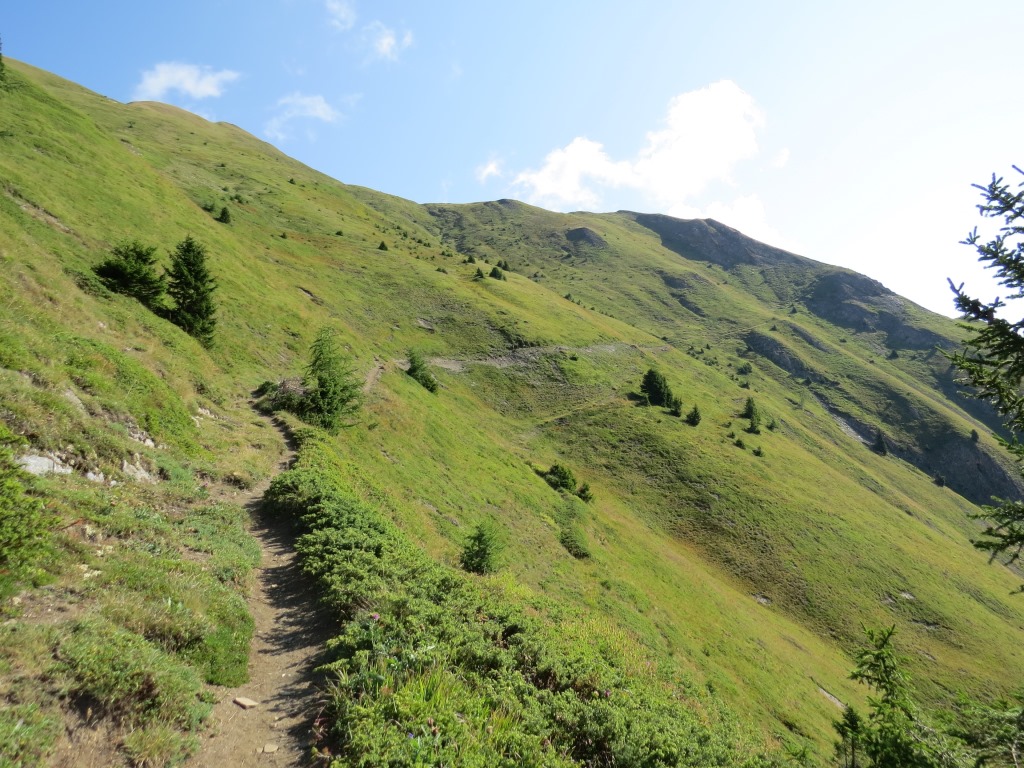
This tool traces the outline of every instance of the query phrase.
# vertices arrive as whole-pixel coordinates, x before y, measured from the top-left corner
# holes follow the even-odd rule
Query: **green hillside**
[[[804,747],[811,765],[830,764],[839,701],[863,706],[866,691],[847,679],[865,628],[893,625],[918,699],[927,709],[949,708],[960,692],[988,700],[1019,689],[1024,616],[1018,576],[971,547],[978,504],[1024,492],[1017,468],[1001,454],[994,413],[959,394],[943,350],[957,348],[959,329],[865,277],[757,243],[721,224],[626,212],[557,214],[509,200],[468,205],[422,205],[328,179],[237,128],[157,103],[120,104],[24,64],[8,61],[9,88],[0,92],[0,443],[68,470],[18,479],[41,506],[47,532],[41,551],[0,573],[0,744],[0,765],[49,765],[77,729],[105,727],[121,759],[165,765],[197,751],[220,687],[243,683],[253,623],[245,608],[259,551],[236,497],[274,478],[289,433],[297,439],[298,462],[270,486],[274,510],[300,532],[299,549],[331,633],[329,724],[318,736],[340,765],[768,765]],[[205,245],[216,284],[217,326],[209,349],[130,297],[112,292],[93,270],[128,239],[155,247],[162,269],[186,235]],[[334,330],[365,393],[354,425],[331,438],[282,413],[277,428],[252,406],[258,386],[302,376],[311,342],[323,326]],[[495,574],[471,575],[459,567],[463,544],[480,523],[492,524],[503,547]],[[686,412],[700,408],[696,427],[639,396],[648,369],[660,369]],[[590,503],[553,489],[540,474],[554,464],[566,465],[594,494]],[[441,387],[433,394],[403,372],[410,349],[426,357]],[[756,401],[760,425],[741,415],[749,397]],[[500,260],[505,280],[488,277]]]

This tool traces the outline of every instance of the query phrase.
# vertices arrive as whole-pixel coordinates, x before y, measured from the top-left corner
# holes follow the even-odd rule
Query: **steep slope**
[[[991,437],[991,415],[965,408],[937,346],[956,345],[958,329],[858,275],[764,246],[718,224],[635,214],[556,214],[513,201],[425,206],[330,180],[238,129],[158,104],[118,104],[26,65],[11,64],[14,88],[0,96],[0,420],[39,452],[59,459],[75,471],[36,480],[35,492],[47,502],[55,550],[42,566],[73,617],[43,633],[28,614],[13,619],[20,637],[1,672],[7,706],[69,712],[87,696],[32,698],[30,687],[56,674],[38,656],[63,652],[67,632],[127,631],[160,646],[158,629],[135,626],[104,597],[122,584],[106,577],[83,588],[80,565],[107,573],[137,560],[139,568],[163,569],[152,553],[219,575],[193,539],[206,525],[206,496],[222,483],[251,485],[272,473],[282,442],[250,410],[250,393],[262,382],[301,374],[310,340],[324,323],[337,329],[368,388],[359,422],[322,450],[342,496],[375,521],[380,514],[415,568],[454,566],[469,531],[480,521],[495,521],[507,546],[500,575],[463,581],[544,622],[544,633],[579,636],[614,660],[635,649],[622,669],[659,668],[650,690],[673,690],[746,758],[786,743],[807,744],[820,763],[828,757],[835,698],[857,702],[863,695],[845,678],[863,626],[896,625],[921,697],[938,706],[962,688],[981,694],[1007,693],[1018,685],[1024,606],[1010,595],[1018,578],[971,548],[972,514],[991,492],[1020,496],[1020,480]],[[161,317],[104,288],[91,273],[115,242],[134,237],[167,251],[188,233],[207,245],[219,287],[216,344],[208,351]],[[698,404],[704,420],[694,428],[633,396],[649,367],[659,367],[688,408]],[[578,504],[551,489],[535,471],[565,463],[596,494],[593,504]],[[396,607],[326,604],[340,635]],[[432,395],[401,371],[410,347],[431,358],[442,390]],[[757,432],[739,415],[750,396],[766,416]],[[191,670],[196,656],[166,642],[161,650]],[[475,278],[500,260],[511,267],[504,280]],[[132,479],[136,467],[164,480],[151,487]],[[115,491],[86,479],[86,471],[119,481]],[[586,556],[574,557],[565,546],[567,526]],[[244,592],[245,576],[233,573],[217,580]],[[880,429],[889,453],[869,450]],[[74,691],[74,663],[60,668]],[[93,533],[112,549],[97,556]],[[210,214],[227,206],[230,225]],[[106,719],[132,725],[120,710]]]

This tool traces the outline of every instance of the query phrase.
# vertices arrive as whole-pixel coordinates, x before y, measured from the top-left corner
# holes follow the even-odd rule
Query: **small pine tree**
[[[542,475],[550,486],[556,490],[564,490],[573,493],[577,486],[575,476],[570,469],[557,463],[552,465],[548,471]]]
[[[216,217],[216,221],[221,223],[228,224],[231,222],[231,217],[230,212],[227,206],[223,206],[220,211],[219,215]]]
[[[485,276],[481,268],[478,267],[475,272],[474,279],[483,279]]]
[[[167,285],[166,278],[156,272],[155,246],[146,246],[137,240],[121,242],[111,249],[111,257],[92,269],[109,290],[133,297],[150,309],[155,311],[160,308]]]
[[[759,434],[762,417],[760,410],[756,404],[753,397],[748,397],[743,411],[741,415],[749,420],[749,423],[746,431],[752,434]]]
[[[382,240],[378,246],[378,250],[383,251],[388,251],[389,249],[385,242]]]
[[[841,738],[855,734],[866,759],[862,764],[885,768],[892,767],[937,768],[941,766],[967,764],[954,745],[939,732],[927,727],[918,718],[916,706],[910,695],[909,681],[902,669],[904,660],[896,654],[891,641],[896,626],[883,630],[865,629],[869,645],[856,653],[856,667],[850,676],[852,680],[865,684],[871,692],[867,699],[871,710],[865,719],[845,717],[834,725]],[[837,746],[837,751],[850,746],[841,741]]]
[[[673,399],[673,395],[665,377],[657,370],[652,368],[647,371],[643,378],[640,389],[641,394],[645,395],[649,403],[656,406],[668,406]]]
[[[685,419],[688,424],[692,426],[696,426],[700,423],[701,419],[701,414],[697,405],[694,405],[693,409],[688,413]]]
[[[308,422],[321,427],[330,433],[337,433],[349,417],[357,411],[359,406],[360,388],[349,360],[341,351],[335,332],[331,328],[323,327],[310,347],[310,360],[307,366],[304,379],[306,394],[302,402],[300,416]]]
[[[482,575],[495,572],[498,567],[498,556],[502,548],[494,525],[488,522],[484,522],[477,525],[464,544],[460,557],[460,564],[465,571]]]
[[[489,277],[499,280],[504,280],[506,279],[502,270],[498,266],[494,266],[490,272]]]
[[[409,359],[409,367],[407,370],[407,374],[429,391],[434,394],[439,386],[437,381],[430,369],[428,363],[421,353],[411,348],[408,353]]]
[[[207,256],[205,248],[189,235],[176,247],[171,257],[171,267],[167,274],[169,294],[176,304],[168,313],[168,318],[207,347],[212,345],[214,328],[216,324],[213,296],[216,284],[209,272],[206,264]]]
[[[858,753],[862,751],[862,744],[864,733],[864,726],[862,718],[852,706],[846,705],[842,718],[832,723],[840,739],[835,745],[837,764],[844,768],[855,768],[863,763],[858,763]]]
[[[880,428],[876,432],[875,440],[872,446],[872,450],[883,456],[887,455],[887,448],[884,436],[884,434]]]
[[[668,404],[668,407],[672,416],[681,417],[683,404],[681,398],[673,396]]]
[[[583,501],[590,504],[594,499],[593,493],[588,483],[584,483],[576,490],[576,495]]]

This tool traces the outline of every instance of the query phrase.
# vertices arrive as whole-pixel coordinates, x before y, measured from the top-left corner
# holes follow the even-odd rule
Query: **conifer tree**
[[[143,245],[139,240],[121,242],[110,250],[112,256],[92,269],[110,290],[133,297],[150,309],[155,311],[160,308],[162,298],[167,288],[166,277],[156,273],[156,247]]]
[[[213,334],[216,323],[213,296],[216,285],[207,267],[207,256],[205,247],[189,236],[176,246],[168,273],[168,292],[176,304],[168,312],[169,319],[205,346],[210,347],[213,341]]]
[[[460,563],[465,571],[482,575],[496,572],[498,565],[498,556],[503,548],[494,525],[488,521],[477,525],[464,544],[460,558]]]
[[[304,384],[307,390],[300,415],[306,421],[321,427],[332,434],[337,433],[348,417],[355,413],[359,406],[360,389],[351,365],[338,344],[336,332],[325,326],[319,332],[310,349],[310,360],[306,369]]]
[[[884,456],[888,453],[884,435],[880,427],[877,431],[875,440],[871,449],[880,455]]]
[[[1018,462],[1024,459],[1024,400],[1021,396],[1021,385],[1024,378],[1024,320],[1007,318],[1005,310],[1011,307],[997,297],[990,303],[970,296],[950,280],[949,284],[954,293],[956,309],[961,313],[968,336],[964,350],[948,356],[980,399],[993,403],[1013,438],[1004,444]],[[1008,290],[1010,300],[1024,295],[1024,181],[1019,180],[1016,189],[995,174],[987,185],[973,185],[981,192],[982,202],[977,208],[983,217],[1000,220],[1002,225],[990,239],[984,241],[975,227],[962,242],[974,248],[983,267],[992,270],[999,284]],[[1000,500],[996,506],[985,507],[986,528],[982,539],[974,542],[975,546],[989,552],[992,558],[1005,554],[1009,563],[1018,560],[1024,548],[1024,503],[1017,500]],[[1013,165],[1015,172],[1024,176],[1024,171]]]
[[[670,406],[673,400],[673,394],[663,374],[652,368],[647,371],[643,378],[640,389],[641,394],[646,396],[650,404],[658,406]]]
[[[410,349],[408,353],[409,367],[406,373],[419,383],[426,389],[432,393],[437,391],[439,384],[430,369],[425,357],[418,350]]]

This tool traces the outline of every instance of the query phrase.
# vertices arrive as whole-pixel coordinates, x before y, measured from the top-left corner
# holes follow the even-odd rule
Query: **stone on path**
[[[267,754],[276,752],[279,748],[277,744],[271,743],[267,743],[262,750],[263,753]]]
[[[244,697],[236,697],[232,702],[240,707],[247,710],[258,706],[258,702],[248,698]]]

